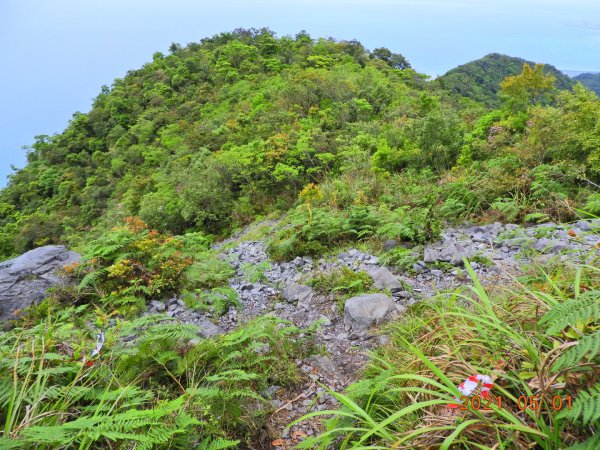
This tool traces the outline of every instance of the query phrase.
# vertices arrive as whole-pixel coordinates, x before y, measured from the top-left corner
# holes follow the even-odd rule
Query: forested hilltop
[[[317,39],[302,33],[293,38],[277,38],[265,30],[225,33],[184,48],[174,43],[168,56],[156,52],[151,63],[116,80],[111,88],[103,87],[88,114],[76,113],[64,132],[54,136],[39,136],[28,155],[28,166],[12,175],[8,187],[2,191],[0,250],[5,257],[44,243],[65,242],[87,227],[137,215],[159,230],[178,233],[191,228],[220,234],[251,221],[256,215],[291,205],[305,184],[359,171],[372,180],[413,170],[421,177],[438,176],[453,167],[453,182],[439,187],[446,208],[455,201],[462,216],[487,210],[498,201],[515,205],[521,217],[537,209],[534,200],[519,205],[520,195],[531,192],[532,183],[557,183],[574,203],[583,199],[576,194],[582,178],[598,179],[597,129],[585,125],[597,117],[596,97],[581,89],[558,96],[551,88],[542,88],[543,94],[556,99],[553,107],[528,109],[527,90],[536,89],[533,84],[511,95],[524,97],[516,109],[488,112],[480,106],[449,95],[423,81],[423,77],[409,68],[405,59],[382,48],[369,53],[360,43]],[[552,201],[540,208],[552,218],[566,213]]]
[[[35,137],[25,168],[16,171],[0,194],[0,345],[0,448],[158,448],[163,449],[420,448],[600,449],[600,288],[600,102],[596,94],[551,68],[495,54],[432,81],[415,70],[403,56],[384,47],[368,50],[359,42],[310,37],[306,32],[280,38],[268,29],[240,29],[153,54],[152,61],[102,89],[88,113],[76,113],[62,134]],[[456,405],[468,382],[481,383],[465,405]],[[20,307],[13,306],[32,292],[41,295]]]
[[[521,72],[523,65],[535,66],[534,62],[520,58],[496,53],[492,53],[485,56],[452,69],[435,81],[445,89],[473,99],[490,107],[499,107],[502,100],[499,95],[500,91],[500,84],[506,77],[517,75]],[[544,72],[554,76],[556,88],[562,90],[570,90],[576,82],[551,65],[544,65]]]

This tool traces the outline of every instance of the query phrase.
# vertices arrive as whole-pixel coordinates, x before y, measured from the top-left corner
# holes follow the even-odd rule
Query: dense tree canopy
[[[101,90],[88,113],[75,113],[64,133],[37,137],[28,152],[28,165],[11,176],[9,184],[0,195],[0,254],[5,258],[38,245],[63,241],[76,245],[92,226],[105,227],[126,216],[139,216],[159,231],[177,233],[195,230],[223,235],[262,214],[291,207],[306,184],[317,184],[350,173],[365,172],[376,177],[393,177],[407,171],[431,171],[436,177],[451,169],[463,171],[463,182],[467,184],[471,164],[491,164],[490,173],[501,169],[518,152],[520,160],[509,164],[554,163],[561,159],[577,165],[578,177],[598,177],[598,98],[582,88],[562,94],[552,107],[541,101],[540,95],[551,89],[552,77],[526,65],[522,75],[507,79],[502,86],[509,98],[518,99],[519,107],[488,112],[485,107],[440,89],[440,83],[427,83],[401,55],[382,47],[369,52],[359,42],[314,39],[304,32],[280,38],[267,29],[226,32],[189,45],[171,44],[169,56],[156,52],[152,61]],[[488,189],[477,204],[484,208],[498,196],[507,196],[517,185]],[[474,83],[463,67],[465,89],[487,89]],[[485,64],[501,64],[499,59],[488,57],[471,67],[483,70]],[[500,83],[498,71],[490,70],[490,83]],[[544,86],[532,88],[531,75],[540,79]],[[533,148],[541,155],[532,157]]]

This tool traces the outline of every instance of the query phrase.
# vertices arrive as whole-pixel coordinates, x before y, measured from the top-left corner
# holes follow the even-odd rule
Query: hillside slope
[[[585,73],[575,76],[573,79],[576,81],[581,83],[589,89],[593,91],[598,95],[600,95],[600,73]]]
[[[382,48],[368,51],[359,42],[312,38],[305,33],[280,38],[264,28],[223,33],[183,47],[178,45],[100,91],[89,113],[76,113],[63,133],[39,137],[28,154],[28,166],[16,172],[0,195],[0,261],[44,244],[64,244],[81,255],[52,265],[47,253],[75,256],[62,247],[47,246],[19,259],[0,263],[0,284],[6,286],[0,310],[11,315],[0,336],[0,448],[284,449],[302,443],[303,448],[454,448],[557,449],[590,439],[587,448],[598,448],[600,420],[598,377],[600,370],[599,302],[600,208],[600,100],[580,85],[556,95],[552,77],[526,69],[502,83],[504,103],[494,110],[424,80],[401,55]],[[468,378],[478,373],[492,390],[494,406],[483,415],[474,395],[465,409],[451,408]],[[36,291],[29,308],[22,286]],[[559,403],[573,405],[572,411],[559,411]],[[467,77],[466,84],[478,90],[477,81]]]
[[[435,80],[444,88],[456,93],[483,103],[491,107],[496,107],[500,105],[500,100],[498,96],[501,81],[507,77],[516,75],[520,73],[524,63],[534,67],[534,62],[520,58],[496,53],[492,53],[474,61],[458,66]],[[552,74],[556,79],[555,86],[562,90],[573,88],[574,82],[570,78],[551,65],[545,65],[544,72]]]

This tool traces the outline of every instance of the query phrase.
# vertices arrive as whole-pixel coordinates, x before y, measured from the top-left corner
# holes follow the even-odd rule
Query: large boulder
[[[348,330],[359,331],[366,331],[372,324],[379,324],[385,321],[391,313],[396,308],[393,299],[386,295],[382,294],[365,294],[350,298],[345,302],[344,313],[344,319],[345,325]]]
[[[43,246],[30,251],[16,258],[0,263],[0,321],[5,321],[15,317],[14,313],[42,300],[45,298],[47,289],[56,285],[65,284],[69,281],[59,274],[59,269],[79,261],[80,255],[67,249],[63,246]]]

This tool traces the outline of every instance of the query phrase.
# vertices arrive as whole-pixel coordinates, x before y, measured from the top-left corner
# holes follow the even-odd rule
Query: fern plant
[[[565,418],[582,423],[585,426],[591,425],[600,419],[600,383],[598,383],[588,391],[580,392],[577,399],[573,402],[571,410],[565,409],[559,414],[558,418]]]
[[[117,320],[113,326],[105,329],[106,340],[99,356],[91,361],[89,355],[95,344],[94,331],[87,328],[92,317],[84,307],[64,308],[47,316],[34,326],[13,329],[0,334],[0,448],[81,448],[131,448],[220,449],[236,447],[243,441],[247,447],[252,447],[268,417],[270,403],[259,392],[272,384],[284,386],[298,382],[300,375],[293,359],[310,349],[307,338],[299,338],[300,331],[272,317],[245,325],[229,335],[200,341],[196,325],[184,325],[164,315],[148,315],[132,320]]]
[[[581,293],[577,284],[574,298],[556,304],[547,312],[543,315],[539,322],[546,327],[546,334],[554,336],[559,335],[567,340],[562,346],[563,350],[557,358],[552,368],[555,371],[580,372],[584,379],[588,378],[590,369],[593,373],[598,370],[600,362],[600,290],[592,290]],[[600,432],[600,383],[587,390],[582,390],[578,392],[571,409],[562,410],[556,418],[560,419],[567,419],[577,425],[594,429]],[[572,449],[595,449],[600,442],[596,436],[583,443],[575,445]],[[579,280],[581,274],[577,273],[575,280]]]
[[[540,320],[540,324],[546,327],[546,333],[550,335],[561,333],[568,337],[573,337],[572,344],[560,356],[555,362],[554,369],[558,370],[575,366],[581,363],[586,363],[597,358],[600,353],[600,327],[598,323],[600,319],[600,291],[592,290],[581,294],[572,299],[557,304],[544,314]]]

